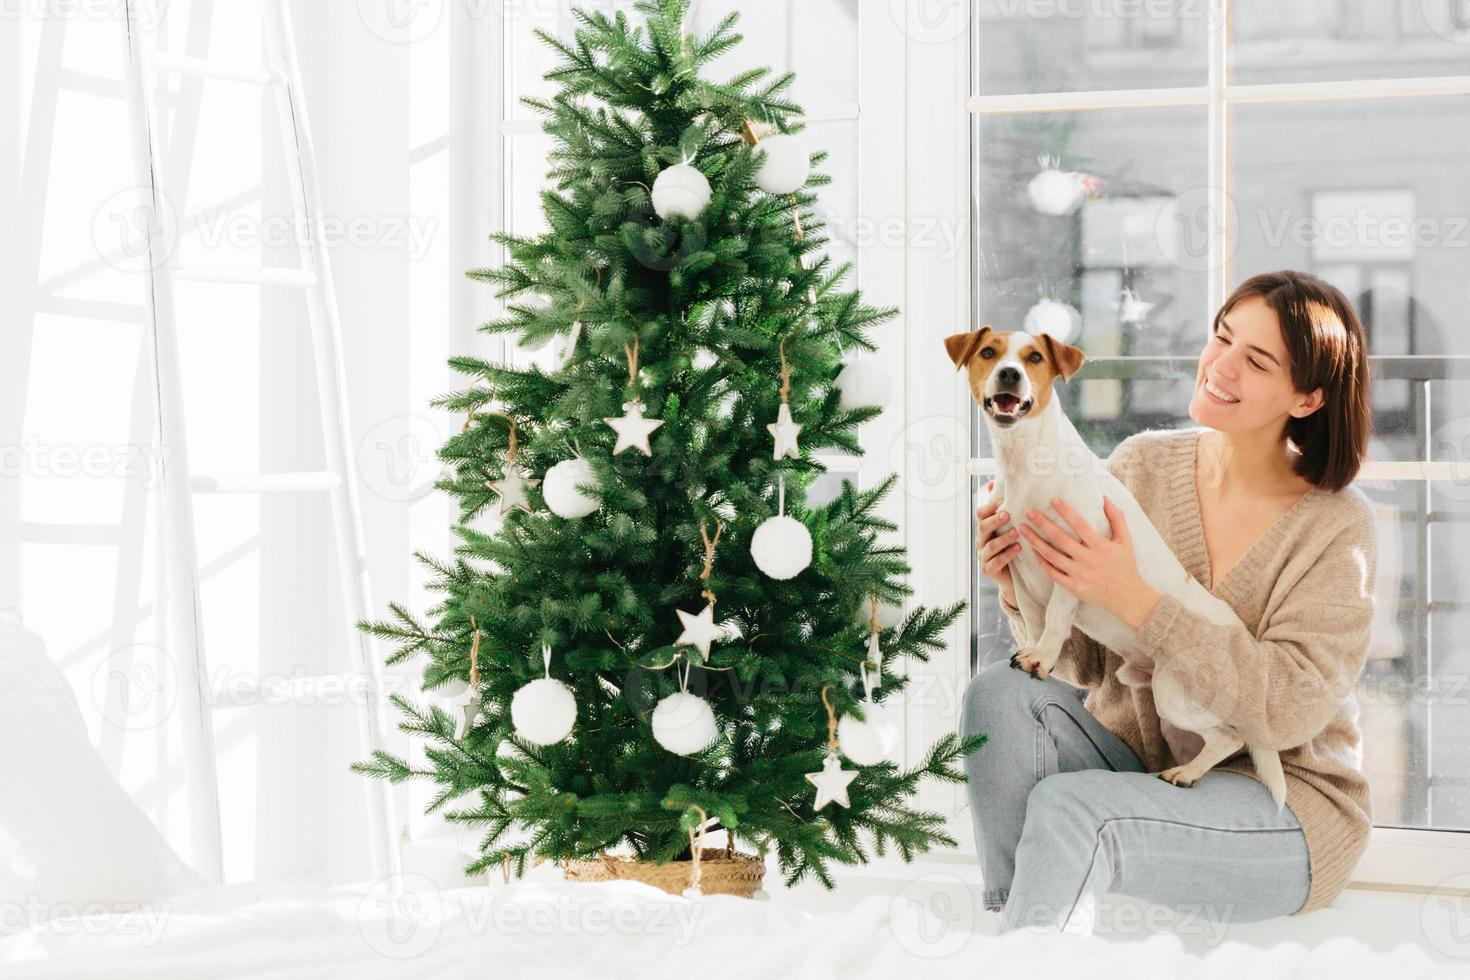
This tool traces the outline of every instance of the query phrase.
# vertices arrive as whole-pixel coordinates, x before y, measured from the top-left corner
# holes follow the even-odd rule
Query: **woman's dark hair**
[[[1240,284],[1216,313],[1213,328],[1242,300],[1257,295],[1277,314],[1288,353],[1291,379],[1296,390],[1305,394],[1322,387],[1325,403],[1307,417],[1287,420],[1284,433],[1301,454],[1293,463],[1294,471],[1317,487],[1334,493],[1353,481],[1366,454],[1371,431],[1370,377],[1365,333],[1355,309],[1341,291],[1317,276],[1290,270],[1255,275]]]

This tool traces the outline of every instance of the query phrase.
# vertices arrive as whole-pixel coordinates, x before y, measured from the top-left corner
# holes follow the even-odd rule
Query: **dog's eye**
[[[980,351],[982,359],[992,359],[995,355],[995,350],[991,347],[985,347]]]
[[[1044,359],[1042,355],[1036,351],[1034,351],[1029,354],[1028,360],[1033,363],[1042,363]]]

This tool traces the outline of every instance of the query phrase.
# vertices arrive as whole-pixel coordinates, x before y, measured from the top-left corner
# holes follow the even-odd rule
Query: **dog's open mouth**
[[[986,410],[999,422],[1013,422],[1024,416],[1032,406],[1032,401],[1028,399],[1023,401],[1015,394],[1004,392],[986,398],[985,403]]]

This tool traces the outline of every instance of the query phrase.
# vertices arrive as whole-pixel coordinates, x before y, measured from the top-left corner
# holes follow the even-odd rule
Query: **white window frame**
[[[1228,110],[1237,106],[1299,104],[1310,102],[1414,98],[1470,94],[1470,75],[1389,79],[1261,84],[1226,84],[1226,59],[1229,42],[1229,0],[1209,0],[1207,83],[1202,86],[1003,95],[970,94],[965,105],[972,116],[1136,108],[1203,107],[1207,109],[1209,198],[1213,219],[1210,223],[1207,303],[1201,322],[1208,324],[1226,296],[1234,278],[1230,197],[1233,179],[1229,156]],[[1424,829],[1373,827],[1368,848],[1354,870],[1350,887],[1431,889],[1456,876],[1470,874],[1470,833]],[[1470,466],[1462,462],[1368,462],[1361,470],[1360,479],[1397,481],[1464,480],[1470,473]],[[974,539],[968,519],[963,527],[928,525],[925,533]],[[995,460],[977,457],[969,462],[969,470],[976,475],[995,473]],[[956,836],[962,834],[969,820],[956,821]],[[910,92],[910,102],[922,101],[923,92]],[[968,650],[968,634],[959,649]]]

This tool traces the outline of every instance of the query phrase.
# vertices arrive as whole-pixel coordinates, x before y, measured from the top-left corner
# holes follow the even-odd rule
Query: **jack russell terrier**
[[[1066,530],[1070,525],[1049,505],[1054,496],[1066,501],[1101,534],[1109,527],[1102,503],[1106,494],[1123,512],[1132,537],[1140,575],[1157,593],[1171,596],[1215,625],[1240,625],[1233,608],[1205,588],[1179,562],[1127,488],[1094,455],[1053,396],[1053,381],[1059,376],[1067,382],[1083,364],[1085,353],[1044,333],[1037,337],[1020,331],[998,332],[989,326],[945,338],[945,347],[957,368],[967,368],[970,392],[984,410],[998,466],[990,499],[1015,516],[1035,508]],[[1116,673],[1120,682],[1132,688],[1151,686],[1162,733],[1181,765],[1163,771],[1159,777],[1175,785],[1191,786],[1214,766],[1238,752],[1246,743],[1233,728],[1189,698],[1173,671],[1154,673],[1152,660],[1136,650],[1136,632],[1117,616],[1054,585],[1033,549],[1027,546],[1010,563],[1018,605],[1032,644],[1017,651],[1009,663],[1039,678],[1047,678],[1074,626],[1125,661]],[[1246,746],[1253,764],[1280,811],[1285,804],[1286,786],[1279,756],[1274,750]]]

